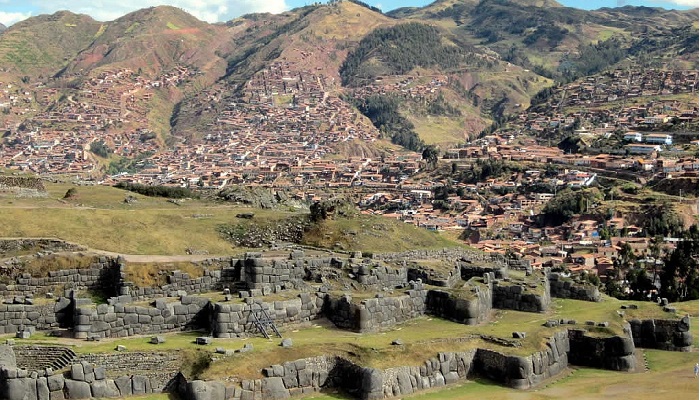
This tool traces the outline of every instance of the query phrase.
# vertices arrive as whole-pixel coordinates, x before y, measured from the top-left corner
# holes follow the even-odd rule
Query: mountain
[[[16,23],[6,30],[0,37],[0,63],[3,71],[27,76],[52,75],[61,69],[94,40],[95,35],[99,32],[101,24],[88,16],[63,11],[50,15],[43,15],[26,19]]]
[[[4,24],[0,23],[0,33],[1,33],[7,29],[7,28]]]
[[[392,16],[434,23],[447,28],[471,44],[495,51],[502,59],[533,70],[548,77],[569,80],[601,70],[622,60],[643,40],[655,41],[659,38],[672,38],[697,34],[697,9],[688,11],[665,10],[658,8],[636,7],[606,8],[590,11],[564,7],[553,1],[493,0],[474,1],[470,0],[439,0],[423,8],[401,9],[388,13]],[[571,70],[568,65],[582,52],[597,44],[601,48],[598,52],[607,62],[594,69]],[[669,53],[664,46],[652,46],[644,51]],[[620,50],[616,55],[610,49]]]
[[[179,64],[201,67],[205,67],[211,60],[217,58],[214,54],[215,40],[222,29],[199,20],[178,8],[167,6],[160,6],[139,10],[126,15],[112,22],[102,24],[94,36],[94,40],[67,65],[62,74],[73,74],[88,70],[98,70],[103,67],[126,67],[139,70],[146,74],[156,74],[163,70],[168,70]]]
[[[586,11],[561,6],[552,0],[438,0],[422,8],[404,8],[385,14],[361,2],[345,0],[298,8],[281,14],[251,14],[220,24],[205,23],[177,8],[164,6],[141,9],[110,22],[97,22],[86,16],[64,12],[30,18],[7,29],[0,37],[0,78],[13,85],[12,108],[0,115],[0,126],[11,132],[6,141],[21,143],[21,133],[38,129],[71,132],[83,130],[105,134],[124,159],[138,162],[138,156],[168,148],[224,142],[236,147],[252,136],[266,135],[277,144],[292,141],[313,147],[314,157],[377,156],[401,146],[418,151],[426,145],[450,146],[466,141],[510,115],[526,112],[533,96],[557,80],[567,82],[630,62],[664,68],[697,68],[697,11],[668,11],[654,8],[632,7]],[[137,137],[148,146],[135,148],[121,146],[121,134]]]

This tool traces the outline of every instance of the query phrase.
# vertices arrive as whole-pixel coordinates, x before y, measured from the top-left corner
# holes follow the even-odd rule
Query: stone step
[[[15,346],[15,351],[18,367],[24,368],[30,371],[42,370],[47,368],[51,368],[55,370],[60,370],[71,364],[76,358],[75,352],[69,348],[57,346],[46,346],[34,345],[32,346]]]

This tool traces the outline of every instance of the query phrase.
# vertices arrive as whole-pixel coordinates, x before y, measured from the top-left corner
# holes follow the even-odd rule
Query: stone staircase
[[[248,288],[245,282],[240,281],[240,277],[241,271],[235,268],[222,268],[221,273],[220,285],[223,287],[228,287],[232,293],[236,293],[240,291],[249,289]]]
[[[76,358],[76,354],[70,348],[57,346],[25,345],[13,347],[17,362],[17,366],[31,371],[38,371],[50,368],[55,371],[60,370],[70,365]]]

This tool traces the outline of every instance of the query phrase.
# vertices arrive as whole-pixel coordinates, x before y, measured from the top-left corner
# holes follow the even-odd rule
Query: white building
[[[668,134],[648,134],[645,138],[645,142],[648,143],[667,145],[671,145],[673,143],[672,136]]]
[[[638,132],[629,132],[624,135],[623,140],[627,141],[638,142],[642,142],[642,134]]]
[[[654,145],[634,144],[625,145],[625,149],[629,150],[630,153],[635,154],[650,154],[654,152],[659,152],[662,150],[660,145]]]

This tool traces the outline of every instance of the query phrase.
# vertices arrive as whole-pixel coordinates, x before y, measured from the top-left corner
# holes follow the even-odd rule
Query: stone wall
[[[591,284],[585,284],[577,283],[569,279],[564,278],[558,273],[547,273],[549,281],[551,296],[559,298],[566,298],[578,300],[597,302],[601,301],[601,295],[597,287]]]
[[[684,317],[679,320],[650,319],[648,320],[633,320],[629,321],[631,333],[636,346],[641,347],[658,349],[670,351],[682,351],[686,352],[692,350],[692,335],[690,331],[690,321],[688,317]]]
[[[272,321],[278,326],[290,324],[306,322],[320,317],[322,313],[325,294],[321,293],[314,294],[302,293],[298,298],[281,301],[265,302],[259,299],[247,298],[245,303],[216,303],[213,307],[212,328],[213,336],[219,338],[227,338],[259,333],[254,324],[254,313],[261,309],[266,311]]]
[[[497,279],[503,279],[508,277],[507,270],[505,267],[490,267],[476,266],[466,262],[462,261],[458,264],[460,271],[460,275],[463,280],[467,281],[475,277],[483,277],[486,273],[492,274],[493,277]]]
[[[387,297],[379,293],[378,297],[362,300],[358,303],[353,302],[352,297],[347,294],[338,298],[327,297],[324,311],[327,318],[340,328],[363,332],[374,331],[391,327],[397,324],[425,314],[427,291],[419,284],[413,283],[411,288],[404,295]]]
[[[177,270],[168,272],[166,284],[154,287],[139,287],[126,280],[126,275],[122,270],[119,286],[119,295],[128,295],[137,300],[147,300],[159,297],[179,297],[182,293],[189,294],[196,294],[222,290],[224,288],[233,288],[241,279],[240,267],[235,267],[239,260],[228,257],[208,259],[191,263],[196,267],[203,269],[202,277],[192,277],[188,274]]]
[[[569,357],[569,362],[575,365],[619,371],[630,371],[634,370],[636,365],[635,346],[631,336],[594,337],[587,335],[586,331],[582,330],[570,329],[568,332],[570,348]],[[624,329],[629,332],[629,327]]]
[[[492,288],[493,292],[493,308],[506,309],[529,312],[543,312],[547,310],[550,302],[549,294],[546,287],[543,288],[535,284],[521,284],[495,280]]]
[[[106,378],[116,379],[122,376],[133,375],[143,376],[149,379],[154,392],[162,392],[166,387],[178,374],[182,365],[182,361],[179,353],[170,351],[158,351],[140,352],[124,351],[126,352],[108,353],[86,354],[79,355],[78,360],[97,365],[104,365],[108,367],[105,374]],[[156,348],[159,345],[152,345]]]
[[[97,337],[106,338],[127,337],[127,336],[175,331],[206,328],[210,327],[210,303],[208,299],[191,296],[182,296],[180,301],[170,303],[162,299],[156,299],[154,307],[137,306],[119,303],[112,305],[102,304],[94,306],[84,299],[76,299],[74,337],[79,338]]]
[[[423,390],[445,386],[476,375],[485,376],[512,387],[525,389],[535,386],[545,379],[557,375],[567,367],[568,335],[563,329],[548,340],[545,349],[528,356],[510,356],[489,350],[472,350],[464,352],[442,352],[418,365],[378,369],[359,366],[345,359],[334,356],[322,356],[286,362],[263,369],[264,378],[259,379],[243,380],[238,384],[229,385],[219,382],[192,381],[183,386],[180,394],[191,400],[233,400],[254,399],[277,400],[308,394],[322,389],[339,388],[355,398],[373,400],[407,395]]]
[[[566,331],[563,330],[554,334],[548,341],[544,350],[536,352],[529,356],[518,356],[506,355],[489,349],[477,349],[473,364],[474,372],[510,387],[520,389],[526,389],[537,385],[544,380],[557,375],[568,366],[569,358],[567,354],[570,349],[569,338]]]
[[[89,268],[79,269],[71,269],[48,272],[46,277],[33,277],[27,273],[21,273],[11,284],[0,284],[0,296],[34,296],[68,288],[76,290],[90,290],[99,291],[108,296],[113,296],[117,294],[117,284],[120,280],[119,269],[123,260],[104,256],[96,259]]]
[[[193,294],[210,292],[220,290],[224,285],[221,279],[223,269],[212,270],[204,269],[202,277],[192,278],[189,274],[178,271],[174,271],[167,277],[168,283],[159,287],[141,287],[133,286],[126,282],[124,286],[129,288],[127,290],[121,289],[120,295],[129,295],[136,300],[145,300],[160,297],[177,297],[179,293]]]
[[[29,189],[34,190],[40,192],[46,192],[46,189],[41,178],[28,176],[12,176],[2,175],[0,178],[0,190],[12,189],[16,188],[19,189]]]
[[[433,260],[437,259],[450,260],[454,260],[461,259],[480,264],[491,263],[505,266],[505,260],[503,256],[498,254],[489,254],[482,252],[457,248],[446,248],[441,250],[414,250],[402,252],[388,253],[372,253],[371,258],[376,260],[393,261],[401,261],[405,259],[412,260]]]
[[[299,251],[291,253],[289,258],[265,258],[259,257],[259,253],[248,253],[245,259],[239,261],[243,271],[243,279],[247,284],[249,289],[268,289],[276,286],[291,285],[304,279],[306,275],[305,264],[309,264],[313,267],[330,266],[332,259],[312,258],[304,260],[304,253]]]
[[[113,379],[106,378],[106,369],[101,366],[95,366],[86,362],[71,364],[70,371],[66,374],[55,374],[50,370],[30,372],[24,369],[3,367],[0,368],[0,398],[7,400],[77,399],[98,398],[115,398],[146,394],[154,392],[151,382],[147,377],[136,375],[128,375]]]
[[[358,282],[367,285],[372,285],[384,288],[400,288],[405,286],[408,281],[407,269],[404,267],[393,268],[388,266],[379,265],[361,264],[358,269],[357,276]]]
[[[48,330],[59,327],[59,323],[54,310],[55,306],[53,304],[41,305],[13,304],[0,304],[0,334],[10,333],[15,334],[21,326],[42,330]]]
[[[370,399],[382,399],[388,397],[405,396],[423,390],[445,386],[467,378],[473,371],[473,361],[477,350],[473,350],[466,352],[445,352],[425,361],[421,366],[408,366],[392,368],[381,371],[381,391],[372,388],[363,398]],[[380,386],[374,383],[374,387]]]
[[[488,283],[481,283],[471,280],[463,290],[469,292],[465,294],[459,294],[454,292],[439,290],[430,290],[427,295],[426,303],[427,313],[468,325],[475,325],[488,319],[492,308],[492,274],[485,274],[484,280]]]
[[[366,381],[370,383],[371,372],[376,371],[378,376],[379,371],[360,367],[342,358],[334,356],[321,356],[286,362],[280,365],[274,365],[263,370],[265,377],[260,379],[243,380],[238,384],[225,384],[221,382],[196,380],[188,382],[180,388],[180,396],[189,400],[226,400],[233,399],[238,400],[253,399],[276,400],[305,395],[319,391],[323,388],[339,388],[356,397],[363,398],[363,389]]]
[[[456,285],[461,278],[460,267],[459,265],[455,265],[450,271],[436,271],[427,267],[418,265],[418,266],[408,268],[407,275],[407,279],[415,281],[421,280],[424,284],[442,287],[452,287]]]

